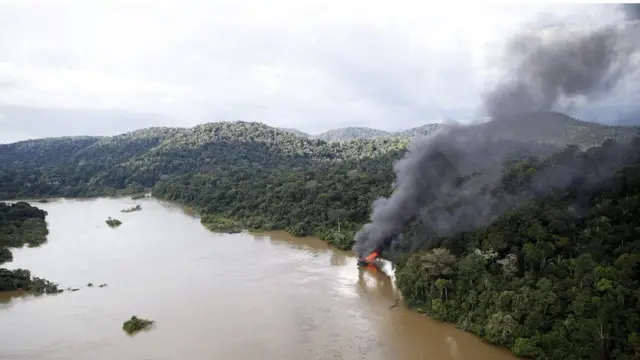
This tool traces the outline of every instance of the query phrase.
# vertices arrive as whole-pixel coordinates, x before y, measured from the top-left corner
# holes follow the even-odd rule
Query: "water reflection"
[[[22,291],[9,291],[5,292],[0,292],[0,305],[10,304],[14,301],[29,296],[26,292]]]
[[[358,278],[357,285],[359,293],[369,297],[371,293],[376,298],[381,298],[387,300],[394,301],[400,297],[400,294],[396,292],[392,279],[383,269],[378,266],[370,266],[366,267],[359,267],[358,272]]]
[[[331,255],[330,262],[331,266],[346,266],[348,263],[348,259],[349,259],[345,254],[341,252],[333,251]]]

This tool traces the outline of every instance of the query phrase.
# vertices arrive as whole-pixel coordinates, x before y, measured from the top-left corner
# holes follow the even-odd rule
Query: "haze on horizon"
[[[333,128],[359,126],[394,131],[448,119],[464,121],[483,116],[478,111],[483,90],[502,73],[500,54],[508,35],[528,29],[536,32],[561,21],[580,27],[624,21],[624,14],[615,4],[603,5],[559,4],[516,4],[510,5],[464,4],[462,12],[459,4],[422,4],[402,0],[375,7],[364,1],[296,1],[274,0],[267,3],[251,0],[240,3],[226,0],[208,4],[196,0],[156,2],[148,1],[0,0],[0,143],[35,137],[70,135],[110,135],[151,126],[189,126],[212,121],[259,121],[275,127],[293,128],[314,134]],[[587,121],[614,122],[628,114],[637,113],[640,94],[640,73],[627,78],[608,96],[597,103],[572,103],[563,111]]]

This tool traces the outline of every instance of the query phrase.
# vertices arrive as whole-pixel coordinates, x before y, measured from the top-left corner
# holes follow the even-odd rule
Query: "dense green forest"
[[[552,112],[536,122],[524,121],[506,130],[499,124],[490,124],[482,128],[502,139],[495,145],[510,154],[497,182],[482,188],[482,197],[496,200],[491,211],[458,228],[466,231],[452,234],[435,234],[428,216],[421,216],[410,223],[399,241],[384,253],[397,264],[398,285],[410,305],[436,318],[453,323],[494,343],[509,347],[518,355],[541,359],[630,359],[640,357],[638,267],[640,256],[639,164],[640,140],[633,140],[634,129],[584,123]],[[390,195],[394,179],[393,164],[405,151],[410,135],[332,142],[304,137],[256,123],[237,122],[207,124],[188,129],[152,128],[112,137],[63,138],[35,140],[0,146],[0,198],[131,194],[151,189],[154,197],[176,201],[197,209],[205,226],[214,231],[239,231],[245,229],[285,229],[295,235],[316,235],[343,249],[351,249],[354,234],[369,218],[373,199]],[[425,207],[423,214],[454,210],[461,203],[475,199],[459,189],[479,178],[473,176],[461,180],[445,207]]]
[[[559,167],[581,170],[568,187],[542,193],[533,201],[508,211],[486,228],[431,240],[432,246],[413,254],[399,264],[396,273],[398,286],[408,303],[432,317],[456,324],[490,342],[508,347],[520,356],[541,359],[638,359],[640,352],[640,138],[626,146],[609,142],[600,147],[583,153],[570,148],[550,158],[521,161],[509,168],[495,192],[513,194],[534,191],[533,181],[536,173],[543,173]],[[428,237],[422,232],[417,237]]]
[[[12,255],[9,248],[14,247],[18,248],[27,245],[32,247],[41,245],[46,241],[48,233],[47,225],[45,219],[47,212],[36,207],[32,206],[25,202],[18,202],[14,204],[6,204],[0,201],[0,265],[6,262],[12,261]],[[23,269],[8,270],[0,268],[0,291],[23,290],[28,290],[35,293],[54,293],[59,291],[56,286],[47,280],[36,277],[32,277],[30,271]]]

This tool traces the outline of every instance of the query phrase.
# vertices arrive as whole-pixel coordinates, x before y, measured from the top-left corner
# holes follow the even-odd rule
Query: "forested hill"
[[[639,359],[640,353],[640,137],[626,146],[610,142],[583,153],[571,147],[546,159],[531,159],[512,164],[505,172],[501,181],[476,199],[492,198],[495,205],[503,199],[528,197],[531,201],[513,207],[484,227],[439,238],[427,226],[429,213],[454,212],[465,195],[454,196],[451,209],[424,209],[425,218],[417,221],[407,232],[403,241],[404,252],[420,249],[400,264],[396,272],[398,286],[409,303],[425,314],[452,323],[493,343],[508,347],[521,357],[539,359]],[[559,173],[572,175],[570,180],[558,187],[537,186],[543,178],[553,179]]]
[[[238,169],[253,171],[306,168],[344,161],[364,163],[371,159],[397,158],[408,143],[408,139],[377,139],[369,141],[359,140],[343,143],[332,143],[299,137],[285,131],[275,129],[259,123],[229,122],[206,124],[191,128],[151,128],[111,137],[92,137],[40,139],[0,145],[0,198],[49,195],[82,196],[109,194],[117,189],[135,192],[151,187],[159,180],[165,177],[198,172],[216,173]]]
[[[577,144],[583,146],[592,146],[600,144],[607,138],[612,138],[618,140],[628,140],[640,128],[634,125],[624,126],[616,126],[582,121],[558,112],[537,112],[522,115],[515,119],[510,119],[508,126],[496,122],[481,126],[482,130],[491,135],[521,141],[531,141],[554,144],[561,146],[569,144]],[[402,131],[393,132],[363,127],[349,127],[329,130],[317,135],[310,135],[294,129],[284,129],[298,136],[329,141],[347,141],[355,139],[371,139],[383,137],[413,137],[417,135],[427,135],[447,125],[442,123],[431,123]]]
[[[544,119],[536,118],[510,124],[490,123],[477,128],[496,138],[495,147],[510,154],[495,180],[487,184],[481,172],[456,180],[444,202],[429,205],[408,226],[393,247],[384,252],[397,263],[397,283],[407,301],[421,312],[451,322],[490,341],[512,349],[517,355],[539,359],[636,359],[640,357],[640,139],[634,138],[635,129],[592,125],[552,113]],[[33,196],[87,196],[138,192],[151,187],[155,197],[177,201],[200,210],[203,224],[213,230],[284,229],[295,235],[316,235],[345,250],[352,247],[354,234],[370,217],[372,201],[381,196],[389,196],[394,179],[393,164],[405,151],[409,137],[386,137],[335,142],[307,138],[257,123],[236,122],[207,124],[191,128],[153,128],[111,137],[60,138],[28,141],[0,146],[0,199]],[[455,223],[458,231],[438,232],[437,223],[444,220]]]
[[[346,141],[356,139],[371,139],[381,137],[388,137],[396,134],[385,131],[371,128],[363,127],[346,127],[348,128],[332,129],[317,135],[313,138],[329,141]]]

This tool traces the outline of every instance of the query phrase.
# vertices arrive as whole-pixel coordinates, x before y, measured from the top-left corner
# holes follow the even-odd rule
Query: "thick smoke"
[[[374,201],[371,222],[367,224],[356,235],[356,251],[361,255],[379,246],[383,246],[394,237],[401,233],[407,223],[414,218],[426,203],[434,201],[446,184],[457,177],[460,171],[460,164],[464,156],[460,151],[463,147],[465,132],[460,133],[456,128],[447,131],[447,135],[433,136],[421,141],[414,141],[410,144],[406,153],[403,158],[394,164],[394,169],[396,176],[393,195],[388,198],[380,198]]]
[[[559,27],[536,33],[527,33],[516,36],[508,44],[505,59],[506,63],[516,65],[497,86],[485,95],[485,108],[493,120],[508,120],[523,113],[548,110],[554,108],[560,101],[578,98],[590,100],[597,98],[613,89],[620,78],[628,73],[632,55],[638,48],[638,38],[632,39],[629,27],[621,28],[613,25],[596,29],[587,30],[575,28]]]
[[[625,16],[626,19],[631,21],[636,20],[640,20],[640,4],[635,3],[637,4],[621,4],[620,7]]]
[[[453,125],[424,138],[415,138],[403,158],[394,165],[396,176],[393,195],[374,201],[371,221],[356,234],[354,249],[360,257],[379,247],[388,247],[403,231],[410,222],[419,217],[434,235],[447,235],[485,225],[507,210],[515,202],[501,203],[487,190],[501,180],[501,164],[512,150],[504,137],[509,134],[511,125],[522,122],[523,114],[554,109],[565,100],[594,99],[614,88],[620,79],[634,69],[633,58],[638,49],[637,30],[621,25],[586,30],[559,26],[536,33],[528,32],[516,36],[506,45],[504,68],[509,69],[503,79],[484,95],[484,107],[493,123],[465,126]],[[576,174],[553,168],[549,173],[539,176],[538,186],[567,186]],[[459,186],[463,178],[478,172],[483,174]],[[463,203],[452,198],[454,187],[457,198],[465,199]],[[529,121],[535,121],[535,117],[528,116]]]

